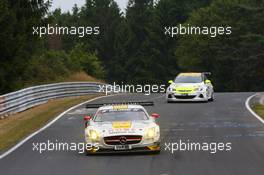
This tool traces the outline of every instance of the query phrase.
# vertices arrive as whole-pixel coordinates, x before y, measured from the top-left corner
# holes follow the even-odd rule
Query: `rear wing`
[[[84,107],[89,108],[98,108],[103,106],[114,105],[134,105],[149,106],[154,106],[154,102],[152,101],[130,101],[128,102],[118,102],[108,103],[92,104],[88,104]]]
[[[205,76],[210,76],[211,74],[211,72],[204,72],[201,74],[207,75]]]

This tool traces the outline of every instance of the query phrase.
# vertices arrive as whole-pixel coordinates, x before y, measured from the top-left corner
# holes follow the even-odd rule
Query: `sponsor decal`
[[[128,109],[128,105],[116,105],[112,107],[114,108],[112,109],[117,110],[123,110]]]
[[[131,134],[136,133],[136,130],[134,129],[129,129],[119,128],[117,129],[112,129],[108,130],[109,134]]]
[[[112,127],[116,129],[122,128],[120,129],[126,129],[131,128],[131,121],[127,121],[123,122],[112,122]]]

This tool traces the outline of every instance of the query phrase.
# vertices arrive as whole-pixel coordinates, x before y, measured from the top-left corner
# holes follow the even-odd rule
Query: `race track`
[[[164,94],[157,94],[146,96],[139,94],[127,94],[104,98],[91,102],[94,103],[99,102],[152,100],[155,102],[155,106],[146,108],[149,113],[156,112],[160,114],[159,122],[161,129],[162,145],[162,150],[160,154],[156,155],[147,154],[143,155],[139,154],[111,155],[88,156],[72,151],[51,151],[40,154],[33,150],[32,142],[47,142],[47,140],[69,142],[83,142],[83,137],[84,127],[83,118],[85,111],[83,106],[71,111],[45,130],[35,136],[9,155],[0,160],[0,175],[46,175],[50,174],[63,175],[100,175],[108,174],[115,175],[119,174],[132,175],[230,175],[264,175],[264,125],[249,113],[245,107],[245,100],[253,93],[216,93],[216,101],[208,103],[178,103],[166,104]],[[232,150],[227,152],[218,152],[214,154],[204,151],[177,151],[173,153],[164,150],[164,142],[178,142],[180,139],[184,141],[197,142],[232,142]],[[90,109],[88,112],[93,113]]]

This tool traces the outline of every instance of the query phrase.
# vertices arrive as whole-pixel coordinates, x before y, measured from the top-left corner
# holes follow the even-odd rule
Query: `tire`
[[[91,152],[90,152],[87,150],[85,150],[85,155],[88,156],[92,155]]]
[[[94,152],[94,153],[87,150],[85,150],[85,155],[87,156],[91,156],[96,155],[96,152]]]
[[[160,154],[161,151],[159,150],[151,152],[155,155],[158,154]]]
[[[173,102],[168,99],[166,99],[167,104],[168,103],[172,103]]]
[[[212,91],[211,97],[207,100],[211,102],[214,101],[214,93]]]

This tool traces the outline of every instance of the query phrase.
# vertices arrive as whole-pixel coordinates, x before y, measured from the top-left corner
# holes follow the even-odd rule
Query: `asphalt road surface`
[[[93,110],[85,110],[83,106],[71,111],[45,130],[35,136],[9,155],[0,160],[0,175],[46,175],[50,174],[67,175],[79,175],[83,174],[92,175],[101,175],[108,174],[115,175],[119,174],[132,175],[215,175],[264,175],[264,125],[249,113],[245,107],[245,101],[252,93],[216,93],[216,101],[207,103],[178,103],[166,104],[164,94],[157,94],[146,96],[139,94],[129,95],[129,94],[103,98],[92,102],[92,103],[101,102],[121,101],[132,100],[154,100],[155,106],[146,108],[149,113],[156,112],[160,114],[159,122],[161,129],[162,145],[162,150],[160,154],[156,155],[148,154],[136,154],[87,156],[76,151],[46,151],[41,154],[33,149],[32,143],[52,141],[69,142],[82,142],[84,129],[83,116],[87,113],[93,113]],[[181,140],[187,142],[205,142],[210,143],[217,142],[232,143],[232,151],[220,151],[214,154],[207,151],[176,151],[172,154],[169,150],[165,150],[165,143],[176,143]]]

